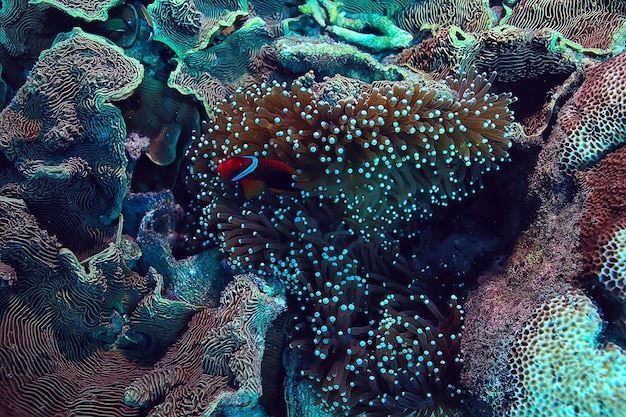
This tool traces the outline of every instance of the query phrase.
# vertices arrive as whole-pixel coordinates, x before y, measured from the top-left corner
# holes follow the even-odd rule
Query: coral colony
[[[388,1],[279,0],[109,1],[18,0],[4,4],[0,18],[0,415],[13,417],[82,416],[363,416],[622,416],[626,399],[626,160],[624,143],[626,103],[626,5],[620,0]]]

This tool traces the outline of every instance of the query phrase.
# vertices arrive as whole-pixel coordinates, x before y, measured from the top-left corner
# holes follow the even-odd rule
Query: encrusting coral
[[[614,416],[622,414],[626,394],[626,351],[612,343],[600,344],[598,337],[602,328],[602,320],[593,302],[580,289],[571,289],[551,299],[538,308],[520,332],[511,354],[510,371],[515,380],[514,390],[509,409],[505,412],[507,416],[550,416],[559,415]]]
[[[582,84],[561,110],[558,116],[556,128],[552,135],[561,135],[563,139],[561,162],[562,168],[567,172],[572,173],[586,168],[593,165],[606,154],[619,146],[623,143],[626,130],[626,105],[624,99],[626,92],[626,51],[590,68],[585,71],[586,78]]]

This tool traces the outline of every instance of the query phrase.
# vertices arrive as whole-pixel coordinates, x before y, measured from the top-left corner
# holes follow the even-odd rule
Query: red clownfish
[[[293,186],[300,173],[288,165],[280,161],[253,156],[242,156],[240,157],[232,157],[223,162],[218,165],[218,173],[224,178],[234,182],[240,182],[246,199],[258,197],[266,187],[271,189],[276,192],[295,191],[299,190]]]

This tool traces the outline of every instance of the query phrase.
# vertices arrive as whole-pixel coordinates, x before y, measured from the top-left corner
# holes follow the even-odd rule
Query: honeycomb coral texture
[[[513,350],[510,371],[517,383],[511,409],[505,414],[510,417],[529,416],[614,416],[623,415],[626,392],[626,355],[620,347],[611,343],[601,346],[597,339],[602,327],[602,320],[593,302],[579,290],[573,289],[567,293],[554,297],[537,310],[519,335]]]
[[[610,240],[603,247],[600,255],[600,259],[602,263],[602,268],[599,275],[599,279],[601,283],[622,301],[626,303],[626,250],[626,228],[622,227],[613,233]]]
[[[565,170],[571,172],[583,169],[593,164],[608,152],[623,143],[626,133],[626,53],[622,53],[593,68],[592,72],[563,109],[559,117],[559,124],[566,134],[561,161]]]

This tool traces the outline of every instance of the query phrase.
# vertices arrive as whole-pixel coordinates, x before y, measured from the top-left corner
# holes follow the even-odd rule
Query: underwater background
[[[8,0],[0,5],[0,417],[97,416],[290,416],[626,416],[626,146],[626,2],[619,0],[342,0],[180,0],[130,1]]]

